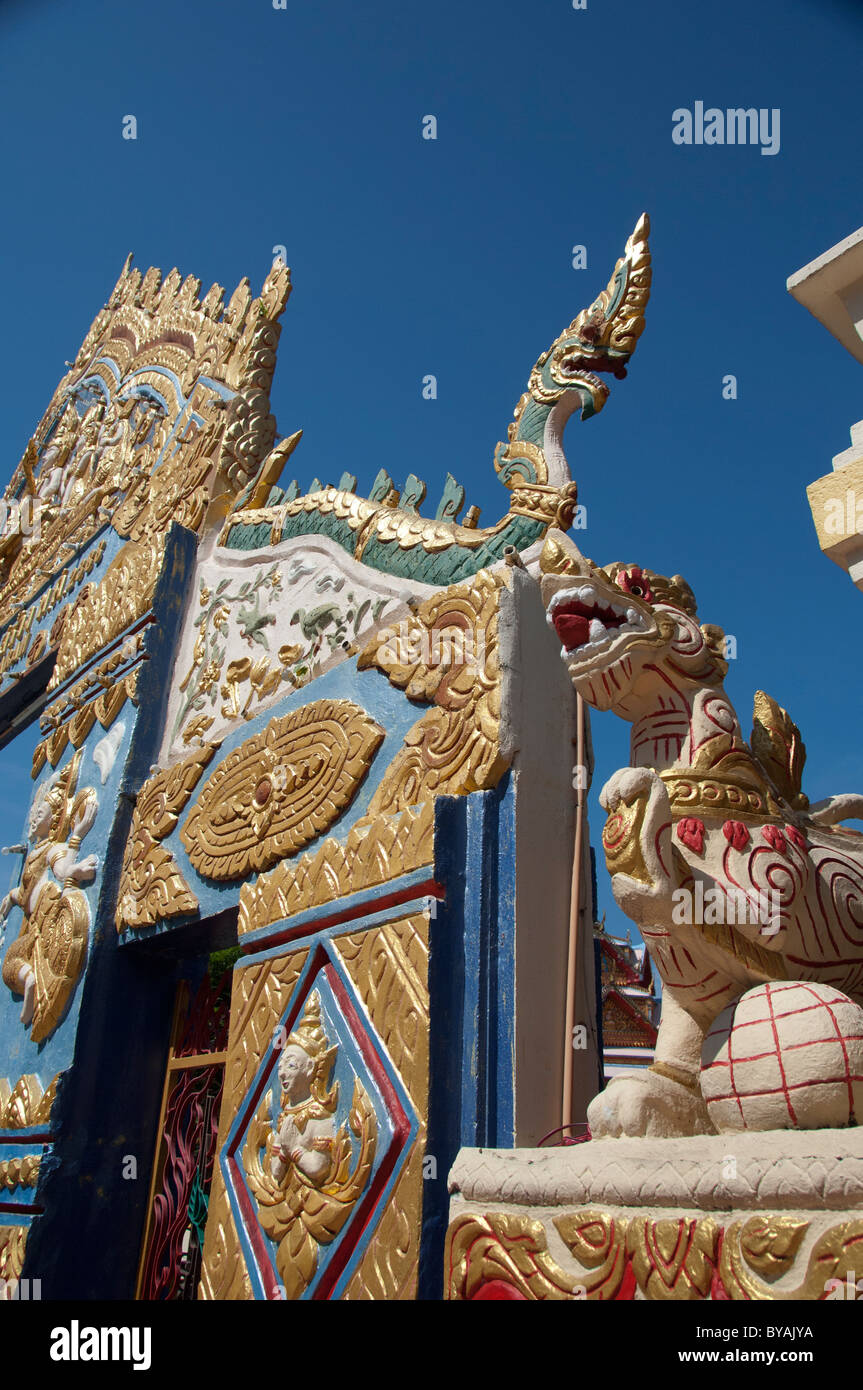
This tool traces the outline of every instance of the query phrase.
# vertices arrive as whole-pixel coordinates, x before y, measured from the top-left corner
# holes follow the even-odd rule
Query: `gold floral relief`
[[[41,1162],[41,1154],[28,1154],[20,1157],[11,1158],[0,1161],[0,1188],[11,1192],[18,1188],[36,1188]]]
[[[150,606],[163,559],[164,541],[160,538],[128,543],[122,548],[98,584],[85,586],[69,612],[62,630],[57,660],[48,688],[55,689],[91,657],[146,613]]]
[[[504,574],[482,570],[468,584],[453,586],[428,600],[396,627],[380,630],[360,655],[358,667],[379,669],[411,699],[433,702],[434,707],[411,728],[374,796],[365,819],[402,810],[437,795],[458,795],[495,786],[508,765],[499,748],[501,685],[498,646],[498,618],[501,589],[509,582]]]
[[[27,1237],[29,1228],[25,1226],[0,1226],[0,1298],[3,1302],[14,1298],[14,1282],[20,1278],[23,1265]]]
[[[360,1080],[341,1102],[330,1074],[337,1048],[324,1032],[317,995],[313,991],[280,1056],[281,1108],[274,1124],[269,1097],[262,1099],[243,1146],[242,1158],[263,1230],[277,1243],[276,1267],[287,1298],[299,1298],[317,1273],[321,1248],[339,1235],[369,1181],[378,1138],[373,1108]],[[348,1299],[411,1299],[415,1297],[422,1212],[423,1172],[428,1086],[428,913],[418,913],[378,928],[348,932],[334,940],[334,949],[358,992],[372,1028],[397,1069],[420,1119],[420,1129],[386,1204],[367,1237],[366,1248],[341,1297]],[[236,971],[220,1134],[226,1134],[244,1100],[309,955],[305,948]],[[221,1176],[218,1170],[214,1178],[205,1245],[201,1298],[249,1298],[252,1291]],[[293,1089],[291,1053],[308,1056],[306,1095]]]
[[[627,1234],[627,1249],[632,1258],[633,1272],[646,1298],[653,1300],[699,1301],[708,1297],[714,1272],[720,1229],[712,1218],[654,1218],[631,1218]]]
[[[577,1283],[576,1276],[564,1272],[549,1254],[546,1234],[541,1222],[517,1213],[466,1213],[452,1221],[447,1234],[445,1256],[445,1297],[449,1300],[472,1300],[485,1282],[500,1281],[510,1286],[527,1301],[562,1301],[571,1299]]]
[[[334,943],[357,989],[376,1032],[405,1085],[421,1123],[407,1161],[369,1240],[360,1262],[342,1296],[346,1300],[409,1300],[416,1296],[422,1215],[428,1098],[429,1014],[428,989],[428,914],[421,913],[381,927],[339,936]]]
[[[40,720],[42,729],[53,728],[53,732],[35,747],[31,775],[34,781],[48,760],[55,767],[70,742],[75,749],[81,747],[97,721],[107,730],[113,723],[128,699],[137,704],[137,668],[117,679],[116,669],[126,661],[135,659],[140,653],[143,645],[143,633],[137,632],[107,659],[92,668],[83,679],[46,708]],[[69,718],[69,709],[75,709],[76,713]]]
[[[863,1219],[840,1221],[818,1236],[811,1248],[801,1282],[794,1287],[778,1289],[773,1281],[793,1270],[810,1223],[785,1213],[766,1218],[761,1215],[734,1222],[725,1230],[719,1267],[722,1284],[733,1300],[780,1301],[819,1300],[827,1297],[836,1283],[845,1285],[849,1275],[855,1288],[860,1275],[863,1244]]]
[[[597,1301],[613,1300],[619,1292],[626,1271],[628,1219],[624,1216],[599,1209],[586,1208],[564,1214],[554,1220],[555,1227],[574,1258],[590,1272],[582,1280],[585,1298]]]
[[[70,603],[62,614],[73,623],[59,654],[54,687],[147,606],[148,554],[154,544],[159,552],[172,522],[197,532],[211,502],[214,479],[219,479],[222,512],[256,479],[276,434],[268,399],[280,329],[277,321],[290,294],[290,276],[282,263],[269,274],[259,298],[253,298],[247,281],[240,282],[222,317],[223,289],[216,285],[199,301],[200,281],[172,270],[164,279],[154,266],[143,276],[127,263],[107,306],[98,313],[67,375],[62,379],[6,490],[6,498],[40,510],[37,531],[0,537],[0,625],[14,618],[14,641],[8,631],[0,655],[2,670],[22,659],[30,643],[24,625],[38,612],[40,619],[94,567],[89,556],[69,571],[68,566],[107,523],[132,542],[115,562],[107,591],[99,583],[86,604]],[[25,604],[42,589],[42,597],[16,620],[16,605]],[[137,579],[141,586],[136,598],[121,591]],[[213,382],[228,388],[228,400]]]
[[[173,270],[163,279],[155,266],[143,275],[127,262],[107,305],[97,315],[70,369],[60,383],[7,489],[7,498],[37,498],[42,506],[42,538],[29,544],[14,536],[0,546],[0,568],[8,579],[3,617],[15,600],[26,599],[109,519],[122,535],[163,532],[173,520],[196,530],[208,501],[208,475],[218,466],[231,487],[230,500],[252,480],[276,432],[268,398],[279,332],[278,321],[290,292],[290,274],[283,263],[271,271],[257,300],[243,280],[224,310],[224,290],[216,284],[199,301],[200,281]],[[176,451],[156,467],[167,438],[188,406],[192,422]],[[83,393],[83,381],[101,377],[104,398],[92,404]],[[210,385],[199,385],[202,377],[222,382],[237,394],[226,404]],[[196,417],[203,418],[203,430],[195,434]]]
[[[28,823],[29,845],[19,879],[0,904],[0,918],[5,919],[13,904],[21,909],[22,919],[16,938],[8,945],[2,964],[2,980],[14,996],[23,998],[20,1017],[35,1044],[44,1041],[56,1028],[64,1014],[82,970],[88,944],[90,913],[88,902],[79,885],[93,881],[99,864],[96,855],[78,856],[79,847],[92,828],[98,812],[98,798],[94,787],[77,787],[82,755],[79,749],[63,770],[46,780],[36,792]]]
[[[340,1085],[329,1081],[339,1047],[331,1046],[321,1024],[320,998],[314,991],[307,1000],[303,1015],[288,1038],[280,1058],[281,1106],[275,1127],[270,1119],[270,1096],[266,1092],[245,1141],[243,1161],[262,1230],[277,1244],[276,1265],[287,1301],[298,1299],[311,1284],[317,1272],[320,1246],[330,1244],[344,1228],[370,1178],[377,1147],[377,1123],[373,1107],[361,1082],[355,1078],[348,1119],[337,1127]],[[351,1140],[349,1130],[357,1140],[356,1154]]]
[[[733,1300],[792,1301],[847,1297],[859,1274],[863,1219],[839,1220],[816,1238],[804,1263],[799,1255],[812,1221],[789,1213],[757,1214],[722,1226],[713,1216],[658,1217],[583,1207],[555,1218],[554,1226],[579,1267],[577,1271],[561,1269],[548,1252],[547,1236],[542,1223],[519,1213],[467,1212],[454,1218],[447,1237],[446,1273],[449,1298],[471,1299],[486,1282],[499,1279],[527,1299],[632,1299],[637,1290],[649,1301],[700,1301],[725,1297]],[[779,1289],[777,1281],[793,1274],[799,1260],[804,1266],[801,1279]]]
[[[645,862],[641,844],[641,830],[647,808],[647,799],[642,796],[629,805],[621,801],[617,808],[609,814],[602,832],[602,841],[608,872],[611,876],[625,874],[638,882],[652,883],[651,873]]]
[[[199,902],[188,886],[172,853],[160,843],[173,831],[205,767],[211,760],[218,745],[204,744],[181,762],[166,770],[156,772],[140,789],[136,801],[122,866],[115,921],[118,931],[150,925],[169,918],[196,912]]]
[[[39,1078],[34,1074],[23,1075],[13,1086],[6,1078],[0,1079],[0,1130],[14,1130],[48,1124],[56,1092],[58,1077],[54,1078],[44,1092]]]
[[[133,521],[130,516],[115,517],[114,525],[121,535],[128,533],[133,542],[151,541],[166,533],[173,521],[196,533],[204,518],[210,497],[210,490],[207,485],[214,468],[224,421],[217,418],[188,440],[182,442],[172,457],[164,460],[148,479],[145,504],[139,508]]]
[[[757,691],[754,698],[753,729],[750,742],[753,756],[767,771],[779,794],[795,809],[806,809],[809,800],[802,792],[802,777],[806,754],[800,731],[786,710],[763,691]]]

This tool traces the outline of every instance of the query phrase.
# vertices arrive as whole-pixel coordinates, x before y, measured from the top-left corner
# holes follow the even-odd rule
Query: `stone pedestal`
[[[863,1127],[840,1130],[756,1133],[659,1140],[633,1139],[601,1140],[553,1150],[461,1150],[450,1175],[451,1208],[445,1258],[445,1288],[448,1299],[605,1300],[813,1300],[858,1297],[863,1288]]]

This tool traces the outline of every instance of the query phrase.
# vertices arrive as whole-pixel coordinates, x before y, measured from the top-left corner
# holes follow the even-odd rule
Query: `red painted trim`
[[[500,1279],[495,1279],[482,1282],[468,1301],[527,1301],[524,1295],[511,1285]]]
[[[268,1300],[281,1301],[278,1282],[271,1264],[271,1254],[267,1247],[243,1178],[238,1175],[238,1165],[232,1153],[229,1159],[229,1165],[239,1179],[235,1183],[235,1189],[243,1215],[246,1234],[254,1250],[262,1283]]]
[[[346,910],[334,911],[330,915],[316,918],[311,922],[292,928],[288,928],[266,937],[261,937],[247,944],[240,943],[244,955],[250,955],[290,941],[296,941],[305,936],[314,935],[332,926],[372,915],[393,906],[398,906],[417,898],[434,897],[443,902],[446,890],[431,877],[409,887],[389,893]]]
[[[326,1300],[358,1245],[360,1239],[370,1223],[379,1198],[404,1150],[411,1128],[408,1117],[369,1037],[366,1023],[360,1018],[334,966],[328,963],[324,972],[366,1064],[382,1095],[394,1127],[394,1133],[382,1162],[367,1191],[358,1203],[351,1224],[353,1238],[350,1242],[343,1240],[335,1252],[313,1297],[315,1301]]]

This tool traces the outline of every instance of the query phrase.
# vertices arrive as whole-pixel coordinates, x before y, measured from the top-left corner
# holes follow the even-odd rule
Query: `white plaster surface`
[[[863,362],[863,228],[859,228],[847,237],[788,278],[786,287],[796,300],[806,307],[859,362]]]
[[[255,663],[266,657],[274,670],[279,665],[278,652],[286,646],[302,648],[296,664],[309,664],[311,673],[305,684],[347,659],[354,641],[366,642],[380,627],[396,625],[409,611],[408,600],[424,599],[438,591],[435,587],[383,574],[353,559],[337,543],[324,536],[302,536],[249,552],[217,548],[209,559],[200,560],[190,589],[171,687],[160,766],[187,755],[190,745],[182,739],[191,718],[198,714],[214,719],[202,736],[212,742],[244,724],[242,713],[228,717],[223,710],[230,702],[221,689],[230,663],[246,658]],[[200,599],[202,583],[215,596],[221,583],[228,581],[227,595],[236,596],[244,583],[252,583],[275,568],[278,573],[278,585],[261,584],[248,600],[225,604],[227,633],[219,635],[219,647],[225,651],[218,683],[207,690],[201,709],[186,709],[190,687],[179,689],[195,662],[195,644],[202,629],[194,624],[202,609]],[[359,625],[350,622],[344,641],[330,642],[336,631],[332,625],[323,631],[319,650],[308,660],[310,639],[301,622],[291,621],[298,612],[307,615],[330,603],[342,613],[355,612],[368,600],[369,605]],[[261,699],[253,698],[247,712],[251,718],[285,698],[294,687],[283,679]],[[263,640],[249,638],[250,626],[239,621],[242,610],[255,609],[266,621],[258,629]],[[237,688],[242,709],[252,691],[248,682]],[[211,623],[205,634],[208,661]],[[371,616],[382,600],[376,620]]]

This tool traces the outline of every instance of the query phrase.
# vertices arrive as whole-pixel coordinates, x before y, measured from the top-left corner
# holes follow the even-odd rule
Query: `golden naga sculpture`
[[[653,1067],[637,1075],[616,1077],[588,1110],[593,1135],[672,1135],[740,1129],[811,1128],[863,1122],[863,1097],[856,1079],[856,1035],[863,1033],[863,836],[837,822],[863,816],[863,797],[846,795],[811,806],[800,788],[805,751],[797,729],[785,711],[761,691],[755,698],[755,728],[748,744],[723,684],[727,670],[722,629],[699,623],[693,591],[679,575],[668,578],[634,565],[595,566],[560,532],[548,537],[540,562],[542,596],[575,689],[593,709],[610,710],[632,724],[630,765],[609,778],[599,796],[608,817],[602,840],[616,902],[638,926],[663,981],[662,1016]],[[750,1007],[751,1042],[778,1017],[764,1064],[730,1041],[742,1005]],[[819,1059],[805,1062],[822,1015],[834,1040]],[[765,1071],[771,1067],[786,1080],[771,1091]]]
[[[251,544],[259,526],[270,526],[270,544],[309,528],[333,536],[354,558],[373,568],[436,584],[457,582],[502,558],[510,546],[520,551],[542,538],[549,526],[569,527],[576,511],[577,493],[561,443],[568,419],[577,411],[584,421],[603,409],[610,391],[597,373],[623,378],[644,326],[652,276],[648,217],[641,215],[606,286],[588,309],[582,310],[535,363],[525,392],[518,401],[505,440],[495,448],[493,467],[509,494],[509,510],[494,526],[478,526],[479,509],[470,507],[463,525],[454,520],[464,506],[464,490],[450,475],[435,520],[419,516],[418,507],[425,498],[425,485],[411,473],[401,494],[382,469],[369,500],[355,495],[352,486],[322,486],[303,496],[294,484],[277,501],[264,502],[281,466],[276,452],[263,464],[258,478],[268,486],[255,486],[243,493],[225,522],[220,543],[240,550]],[[304,518],[317,517],[313,528]]]
[[[6,918],[13,904],[20,907],[25,917],[18,935],[5,954],[1,978],[14,995],[24,995],[20,1021],[29,1027],[34,1042],[40,1042],[55,1029],[65,1009],[84,962],[90,918],[87,899],[76,885],[93,880],[99,863],[95,854],[78,859],[78,847],[93,825],[98,809],[97,792],[91,787],[76,790],[82,752],[78,751],[60,774],[49,780],[40,790],[30,814],[29,835],[34,847],[27,854],[19,884],[0,902],[0,917]]]
[[[346,1123],[335,1129],[340,1087],[328,1084],[338,1049],[330,1044],[322,1026],[320,996],[314,991],[309,997],[300,1023],[287,1039],[279,1065],[281,1104],[275,1128],[270,1120],[270,1098],[268,1092],[250,1128],[244,1151],[244,1164],[264,1232],[279,1245],[276,1260],[286,1300],[296,1299],[309,1287],[317,1271],[319,1246],[333,1241],[345,1225],[370,1177],[377,1145],[377,1124],[373,1109],[360,1080],[355,1080],[349,1127],[360,1143],[356,1162]]]

